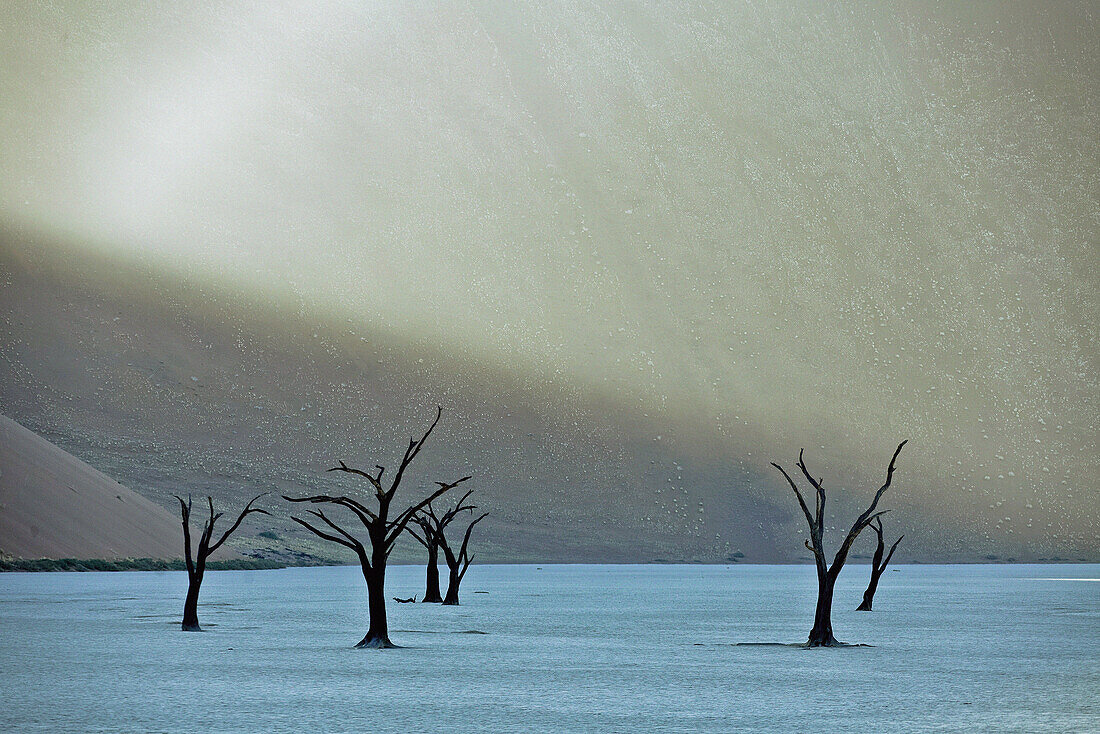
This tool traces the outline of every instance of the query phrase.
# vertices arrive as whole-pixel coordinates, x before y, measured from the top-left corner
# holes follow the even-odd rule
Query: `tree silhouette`
[[[185,503],[180,496],[175,496],[180,503],[185,547],[185,560],[188,577],[188,590],[185,600],[184,613],[181,627],[183,631],[202,631],[199,625],[197,615],[197,603],[208,557],[220,547],[238,528],[245,517],[249,514],[255,513],[269,515],[267,511],[252,506],[263,494],[252,499],[245,507],[231,527],[223,533],[217,541],[211,544],[216,521],[224,515],[220,512],[215,513],[211,497],[207,496],[209,508],[209,517],[204,526],[194,558],[192,554],[189,518],[193,507],[190,495]]]
[[[442,532],[439,536],[440,547],[443,551],[449,570],[449,583],[443,605],[459,605],[459,587],[474,557],[468,553],[468,545],[473,527],[489,514],[484,513],[472,521],[467,527],[457,556],[453,551]]]
[[[831,565],[827,564],[823,547],[824,511],[826,496],[821,479],[815,480],[807,468],[803,458],[804,449],[800,451],[797,465],[816,492],[815,512],[811,513],[804,497],[793,480],[779,464],[772,462],[773,466],[783,474],[796,496],[810,529],[810,539],[805,541],[805,545],[814,555],[818,580],[818,595],[813,626],[806,645],[810,647],[843,645],[834,638],[831,622],[831,610],[835,582],[846,560],[852,545],[861,532],[872,522],[887,511],[876,511],[879,500],[890,486],[897,458],[907,441],[901,441],[889,463],[885,482],[878,490],[868,508],[856,519],[837,552]]]
[[[489,514],[485,513],[473,520],[467,527],[457,555],[447,540],[445,530],[460,512],[476,510],[476,505],[465,504],[472,490],[463,495],[454,508],[438,516],[430,502],[417,515],[413,520],[421,527],[423,538],[410,529],[410,533],[423,545],[429,548],[430,557],[428,575],[429,593],[432,589],[434,560],[431,556],[434,545],[437,558],[438,550],[442,550],[449,570],[448,592],[442,601],[443,605],[459,605],[459,587],[472,560],[473,556],[468,553],[468,545],[473,527]],[[434,576],[436,599],[438,599],[438,571]]]
[[[392,501],[409,465],[421,451],[426,441],[440,420],[442,409],[438,407],[435,419],[420,439],[411,438],[388,490],[381,481],[386,468],[376,464],[374,474],[347,466],[343,461],[327,471],[337,471],[355,475],[365,479],[372,488],[377,507],[372,509],[356,499],[345,496],[323,495],[295,498],[283,496],[287,501],[338,506],[351,511],[365,528],[367,535],[367,545],[320,510],[308,510],[309,514],[320,520],[328,528],[324,531],[298,516],[291,519],[322,539],[347,547],[357,554],[368,591],[369,627],[366,636],[355,646],[362,648],[397,648],[389,639],[385,602],[385,574],[388,557],[394,545],[418,511],[468,478],[464,478],[452,484],[440,484],[440,488],[428,497],[406,508],[390,519]]]
[[[444,600],[440,593],[438,563],[438,554],[440,547],[440,537],[446,528],[461,511],[474,510],[476,506],[464,504],[472,492],[472,490],[462,496],[455,507],[438,516],[430,503],[413,517],[412,522],[420,527],[420,534],[413,530],[411,525],[408,529],[409,534],[428,550],[428,560],[426,572],[426,590],[421,602],[440,603]],[[454,484],[467,480],[467,477]],[[435,482],[442,487],[443,483]]]
[[[874,530],[877,536],[877,546],[872,561],[870,582],[864,593],[863,599],[856,611],[872,611],[873,598],[876,592],[880,578],[889,563],[896,548],[905,535],[900,536],[891,547],[887,555],[883,558],[885,548],[881,518],[876,518],[870,527]]]

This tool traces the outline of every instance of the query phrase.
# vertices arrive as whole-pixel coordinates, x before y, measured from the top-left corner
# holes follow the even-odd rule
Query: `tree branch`
[[[352,544],[351,547],[360,553],[365,552],[365,548],[361,542],[355,537],[334,522],[329,518],[321,510],[308,510],[307,512],[321,519],[324,523],[344,537]]]
[[[484,513],[470,523],[465,532],[462,544],[461,545],[459,555],[459,559],[461,560],[467,557],[467,553],[468,545],[472,530],[475,525],[483,519],[488,516],[489,513]],[[469,561],[467,559],[467,566]]]
[[[378,521],[378,515],[361,503],[351,498],[344,496],[316,495],[308,497],[294,498],[283,495],[283,499],[292,502],[308,502],[316,504],[325,503],[339,505],[348,508],[356,514],[363,525],[369,527],[373,521]]]
[[[437,519],[438,528],[441,532],[447,525],[449,525],[458,514],[463,511],[476,509],[476,505],[464,505],[465,500],[472,494],[473,490],[469,490],[459,500],[455,507],[445,513],[442,517]],[[452,487],[471,478],[468,476],[451,485]],[[446,485],[440,482],[435,482],[441,487]]]
[[[418,454],[426,441],[440,420],[442,410],[441,406],[437,406],[437,415],[427,430],[419,440],[411,439],[408,447],[405,452],[390,488],[386,494],[387,496],[392,497],[399,485],[405,470],[411,462]]]
[[[820,529],[824,527],[824,508],[826,501],[826,495],[822,485],[822,479],[815,480],[804,462],[804,449],[800,449],[799,457],[797,465],[816,491],[815,512],[817,525]]]
[[[842,566],[853,543],[867,525],[890,510],[875,512],[878,502],[890,486],[898,457],[907,440],[903,440],[898,446],[893,455],[888,467],[886,480],[878,490],[869,506],[857,519],[853,524],[841,546],[834,557],[833,566],[838,568],[835,573],[839,573],[839,566]]]
[[[329,534],[314,527],[306,521],[291,515],[291,520],[301,525],[316,535],[324,539],[341,545],[349,548],[357,552],[359,550],[351,543],[343,538]]]
[[[793,480],[781,466],[774,462],[771,462],[771,465],[781,472],[798,499],[801,508],[804,514],[811,532],[815,529],[815,521],[809,510],[802,494]]]
[[[903,440],[898,446],[893,455],[889,464],[886,479],[884,483],[876,493],[869,507],[859,517],[853,525],[853,530],[870,519],[875,510],[880,499],[890,486],[895,469],[896,461],[902,449],[906,444],[908,440]]]
[[[263,493],[253,498],[244,508],[234,523],[221,537],[215,544],[209,547],[208,553],[212,553],[217,550],[240,525],[243,520],[247,515],[252,513],[270,515],[267,511],[260,508],[255,508],[251,505],[268,493]]]
[[[890,550],[881,566],[884,570],[889,563],[897,547],[905,536],[901,535],[895,542],[891,547]]]
[[[186,566],[189,576],[194,574],[195,570],[192,558],[192,554],[189,522],[192,505],[191,496],[189,495],[186,505],[180,496],[174,495],[181,505],[181,511],[184,537],[185,553],[185,560]]]
[[[474,556],[468,554],[468,544],[473,527],[481,520],[488,516],[488,513],[484,513],[470,523],[466,530],[458,557],[458,561],[461,565],[458,577],[459,583],[463,579],[466,572],[472,562]]]
[[[223,513],[215,513],[212,501],[212,497],[208,495],[207,497],[209,508],[209,517],[200,536],[198,547],[196,554],[196,566],[200,571],[204,568],[206,560],[210,553],[209,544],[216,523]]]
[[[420,535],[415,530],[410,527],[406,526],[404,531],[416,539],[417,543],[426,548],[431,549],[431,547],[428,543],[428,541],[420,537]],[[412,518],[412,522],[416,523],[416,518]],[[427,532],[425,535],[427,536]]]
[[[338,466],[326,470],[326,472],[332,472],[336,471],[353,474],[367,479],[375,489],[376,493],[383,493],[384,491],[380,481],[384,468],[380,466],[376,466],[379,470],[378,476],[374,476],[367,472],[359,469],[349,467],[341,460]]]
[[[888,509],[877,512],[873,515],[865,522],[863,524],[859,531],[861,531],[870,525],[872,521],[877,519],[886,514],[892,511]]]
[[[427,498],[405,510],[386,526],[387,535],[385,548],[387,553],[396,541],[397,537],[403,532],[411,517],[435,499],[457,486],[461,482],[456,482],[449,485],[444,484],[440,488]],[[467,477],[459,481],[465,481]]]
[[[873,523],[868,524],[877,534],[879,543],[883,543],[883,528],[880,517],[876,517]]]

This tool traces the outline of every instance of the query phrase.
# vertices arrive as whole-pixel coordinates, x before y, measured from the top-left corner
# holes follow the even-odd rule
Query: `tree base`
[[[421,603],[442,603],[442,598],[438,596],[433,597],[426,597],[421,599]]]
[[[808,641],[801,646],[808,649],[821,647],[834,648],[857,647],[870,647],[870,645],[860,644],[855,644],[842,642],[832,638],[831,640],[818,642]]]
[[[871,603],[866,602],[862,602],[856,609],[856,611],[873,611]]]
[[[837,640],[831,635],[811,635],[805,644],[808,648],[817,647],[839,647],[844,646],[847,644]]]
[[[196,623],[192,624],[184,623],[181,626],[181,630],[187,632],[201,632],[203,631],[200,626]]]
[[[391,642],[388,637],[381,637],[368,635],[355,646],[358,649],[397,649],[401,647]]]
[[[811,645],[807,642],[803,643],[754,642],[747,642],[733,643],[734,646],[757,647],[780,647],[804,649],[811,649],[819,647],[850,648],[870,648],[875,646],[861,643],[846,643],[835,641],[832,645]]]
[[[806,647],[838,647],[845,646],[845,643],[839,641],[834,637],[831,624],[827,622],[827,616],[825,623],[821,623],[815,624],[808,636]]]

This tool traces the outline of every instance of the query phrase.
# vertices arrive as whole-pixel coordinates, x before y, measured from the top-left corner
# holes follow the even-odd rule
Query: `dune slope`
[[[0,415],[0,551],[18,557],[124,558],[129,557],[175,558],[180,556],[180,533],[178,520],[165,510],[10,419]]]

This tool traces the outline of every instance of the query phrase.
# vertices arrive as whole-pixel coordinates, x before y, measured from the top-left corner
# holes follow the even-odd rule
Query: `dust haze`
[[[878,480],[897,441],[911,439],[898,474],[896,523],[940,529],[922,547],[930,559],[947,533],[953,551],[1028,556],[1097,553],[1100,212],[1096,183],[1100,162],[1100,72],[1095,3],[906,5],[709,3],[463,3],[13,4],[0,7],[0,222],[6,227],[4,413],[64,435],[65,413],[35,405],[36,389],[95,383],[49,375],[42,327],[76,308],[37,301],[35,282],[74,283],[97,258],[166,283],[189,282],[187,310],[204,308],[201,287],[251,307],[219,311],[207,341],[214,344],[269,305],[303,333],[265,352],[291,360],[320,323],[332,346],[325,380],[397,379],[358,350],[360,338],[382,343],[406,367],[426,358],[450,387],[449,397],[486,426],[532,407],[522,427],[555,425],[558,446],[531,438],[518,453],[536,469],[513,469],[494,497],[538,494],[564,462],[590,462],[601,496],[577,489],[569,503],[645,502],[648,465],[657,456],[684,493],[663,528],[635,503],[632,514],[670,547],[682,516],[733,492],[749,492],[756,503],[708,520],[697,557],[719,557],[746,544],[762,513],[793,510],[767,461],[793,462],[801,446],[826,482],[865,491]],[[377,435],[403,435],[418,413],[384,401],[412,396],[371,386]],[[175,355],[151,326],[134,322],[129,349]],[[309,453],[356,442],[320,417]],[[605,427],[612,469],[601,469],[584,423]],[[179,380],[230,358],[195,350]],[[141,470],[102,445],[94,450],[132,480]],[[57,344],[95,351],[76,334],[57,328]],[[269,324],[245,328],[259,342],[287,331]],[[120,397],[77,395],[125,415]],[[111,318],[127,306],[118,284],[111,291]],[[522,538],[520,503],[504,512]],[[55,258],[48,277],[25,264]],[[300,412],[287,397],[285,430]],[[170,472],[150,495],[170,493]],[[226,338],[221,353],[249,348]]]

